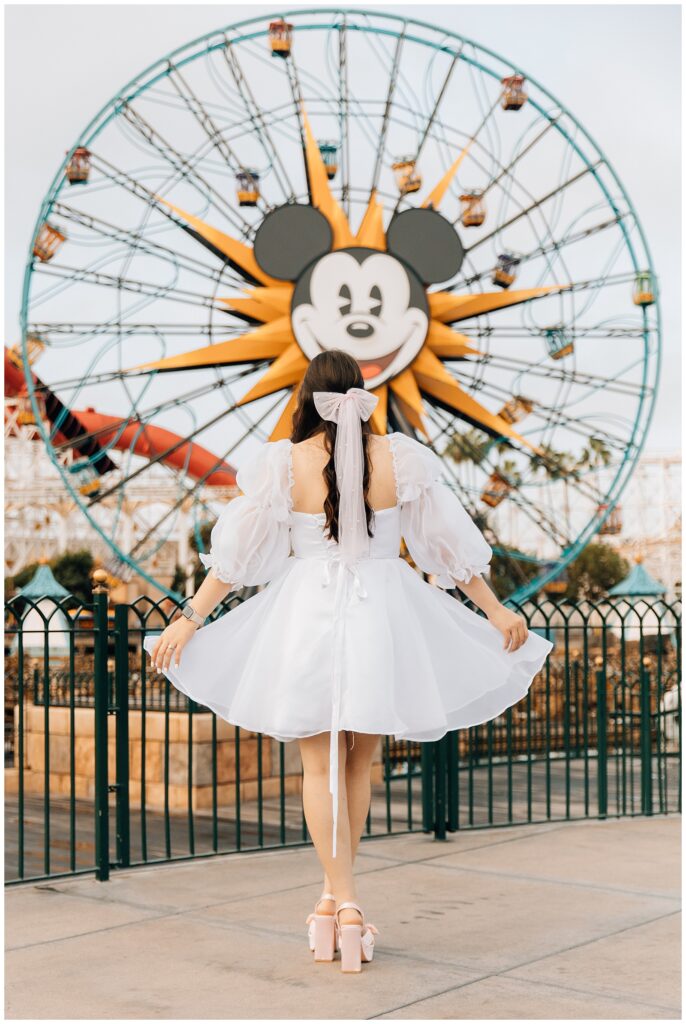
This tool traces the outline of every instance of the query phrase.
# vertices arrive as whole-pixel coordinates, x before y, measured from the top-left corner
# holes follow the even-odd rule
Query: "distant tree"
[[[208,552],[210,547],[210,536],[214,521],[209,521],[204,523],[199,527],[199,531],[202,543],[202,549],[204,553]],[[194,589],[197,590],[205,578],[207,571],[198,558],[198,563],[194,571]],[[189,546],[197,553],[198,551],[198,545],[195,531],[194,530],[189,533]]]
[[[530,561],[517,558],[505,551],[501,553],[494,551],[490,564],[491,568],[489,579],[490,584],[500,600],[504,600],[523,585],[536,576],[539,570],[535,560]]]
[[[567,568],[568,585],[565,597],[572,601],[584,599],[595,600],[606,596],[609,589],[627,576],[630,569],[629,563],[612,546],[602,543],[589,543]]]
[[[74,595],[79,602],[86,603],[92,602],[92,586],[91,573],[95,564],[92,553],[86,549],[74,552],[69,552],[56,556],[47,563],[50,567],[57,581]],[[28,584],[41,564],[37,562],[32,562],[25,566],[13,576],[5,577],[5,598],[7,599]]]
[[[186,575],[182,565],[176,563],[174,575],[171,584],[171,589],[183,597],[185,596],[185,589]]]
[[[51,560],[49,564],[57,581],[68,590],[82,603],[92,602],[92,585],[91,574],[95,564],[93,555],[87,548],[73,552],[68,552]]]

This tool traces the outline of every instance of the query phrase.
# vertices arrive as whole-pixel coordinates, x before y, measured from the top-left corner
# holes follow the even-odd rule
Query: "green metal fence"
[[[93,871],[103,881],[115,868],[241,851],[299,845],[309,841],[300,799],[301,767],[296,744],[285,744],[229,725],[179,693],[151,664],[142,644],[145,634],[160,631],[178,610],[172,602],[140,598],[132,604],[111,606],[105,587],[99,585],[89,606],[70,598],[57,604],[13,599],[6,604],[6,687],[5,710],[6,796],[6,880],[11,883]],[[374,770],[372,803],[366,826],[366,837],[421,831],[443,838],[456,830],[595,817],[679,812],[681,808],[680,604],[654,600],[569,603],[547,600],[521,606],[530,628],[554,640],[555,648],[524,699],[491,722],[448,734],[436,743],[419,744],[383,737]],[[234,595],[215,611],[218,616],[243,599]]]

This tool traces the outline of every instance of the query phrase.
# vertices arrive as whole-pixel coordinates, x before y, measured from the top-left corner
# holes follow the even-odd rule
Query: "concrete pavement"
[[[338,964],[313,964],[306,946],[304,920],[320,890],[319,869],[312,848],[239,855],[117,872],[107,884],[85,877],[13,888],[6,893],[6,1014],[9,1019],[372,1019],[680,1019],[680,818],[676,816],[551,824],[458,833],[443,844],[421,834],[363,842],[358,861],[360,901],[380,931],[375,960],[355,976],[341,974]]]

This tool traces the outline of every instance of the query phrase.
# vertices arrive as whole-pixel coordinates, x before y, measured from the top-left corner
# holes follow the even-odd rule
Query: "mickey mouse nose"
[[[354,321],[347,325],[346,329],[349,335],[355,338],[363,338],[368,337],[372,334],[374,329],[373,326],[363,321]]]

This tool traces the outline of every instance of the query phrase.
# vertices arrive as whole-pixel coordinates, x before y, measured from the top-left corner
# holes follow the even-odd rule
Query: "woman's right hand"
[[[179,617],[173,622],[169,624],[158,638],[151,654],[152,665],[156,668],[168,668],[173,658],[177,668],[179,664],[182,651],[198,627],[193,621],[183,617]]]

